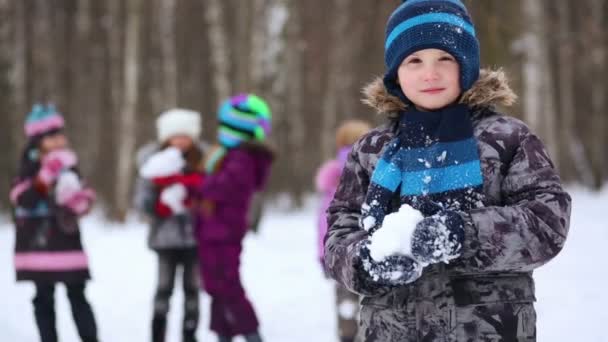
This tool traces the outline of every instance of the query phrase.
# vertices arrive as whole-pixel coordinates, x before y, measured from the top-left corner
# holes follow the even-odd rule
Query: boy
[[[335,197],[329,208],[329,230],[325,245],[325,262],[331,276],[351,290],[362,294],[359,335],[365,341],[474,341],[483,340],[532,341],[536,340],[533,270],[552,259],[562,249],[568,231],[571,202],[541,141],[519,120],[496,113],[495,105],[511,105],[515,99],[502,72],[479,71],[479,47],[474,28],[464,5],[458,0],[411,0],[402,4],[389,18],[385,48],[386,75],[366,88],[367,103],[389,117],[389,122],[363,137],[354,147],[348,159]],[[410,244],[402,247],[411,254],[396,253],[379,262],[370,256],[370,237],[381,228],[385,216],[398,210],[401,205],[408,205],[421,212],[424,217],[413,230]]]

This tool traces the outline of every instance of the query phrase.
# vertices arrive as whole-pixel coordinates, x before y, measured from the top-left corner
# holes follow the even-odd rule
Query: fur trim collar
[[[502,69],[495,70],[481,69],[479,78],[470,90],[464,93],[460,102],[465,104],[474,109],[479,109],[492,108],[496,106],[503,106],[507,107],[513,105],[517,99],[517,95],[513,92],[508,83],[507,77]],[[377,78],[363,88],[364,99],[361,101],[373,108],[380,114],[386,115],[390,118],[396,118],[399,112],[407,109],[409,105],[404,103],[398,98],[388,93],[383,83],[382,78]]]

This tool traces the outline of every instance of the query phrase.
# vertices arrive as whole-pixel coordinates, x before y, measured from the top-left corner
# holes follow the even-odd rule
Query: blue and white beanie
[[[404,59],[409,55],[419,50],[433,48],[440,49],[449,53],[455,57],[460,66],[460,85],[463,92],[471,88],[479,76],[480,60],[480,50],[473,23],[464,4],[459,0],[406,0],[393,12],[388,21],[386,29],[385,52],[385,62],[387,71],[384,77],[384,83],[389,93],[398,97],[406,103],[410,102],[403,93],[398,82],[398,69]]]

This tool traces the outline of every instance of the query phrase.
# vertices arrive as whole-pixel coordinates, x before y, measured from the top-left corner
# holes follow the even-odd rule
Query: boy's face
[[[398,70],[398,76],[400,87],[407,98],[412,101],[419,110],[423,110],[430,111],[440,109],[454,102],[460,95],[461,91],[459,79],[459,65],[455,58],[450,54],[442,50],[436,49],[424,49],[411,54],[404,59]]]
[[[194,142],[190,136],[184,135],[176,135],[171,137],[168,141],[168,145],[175,147],[179,149],[184,152],[190,149],[194,144]]]
[[[58,133],[50,135],[44,136],[40,142],[40,149],[43,154],[56,150],[62,149],[67,147],[68,143],[67,139],[65,135],[61,133]]]

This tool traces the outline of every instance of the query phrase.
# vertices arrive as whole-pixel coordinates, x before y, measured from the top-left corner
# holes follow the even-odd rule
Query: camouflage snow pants
[[[359,310],[359,296],[349,291],[343,286],[337,283],[335,284],[336,308],[338,328],[338,333],[341,341],[355,341],[357,334],[357,330]]]

